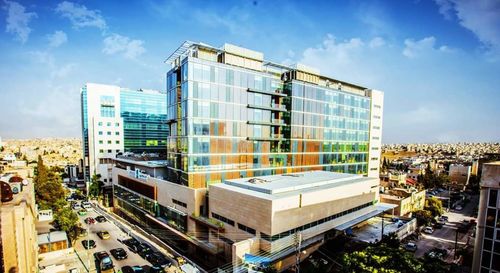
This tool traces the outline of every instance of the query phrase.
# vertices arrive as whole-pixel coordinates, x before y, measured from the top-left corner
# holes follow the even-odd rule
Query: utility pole
[[[381,237],[380,241],[384,240],[383,239],[384,233],[384,216],[382,215],[381,219],[382,217],[382,224],[381,233]]]
[[[300,273],[300,261],[301,247],[302,235],[299,231],[299,233],[295,233],[295,240],[296,258],[295,271],[296,273]]]

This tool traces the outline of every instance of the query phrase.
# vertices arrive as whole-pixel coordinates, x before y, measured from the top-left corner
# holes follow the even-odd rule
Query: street
[[[434,248],[444,249],[448,250],[448,255],[446,259],[449,262],[453,260],[456,236],[456,232],[459,226],[464,220],[469,221],[476,218],[471,217],[471,216],[475,207],[478,202],[479,196],[477,195],[472,195],[469,203],[464,207],[462,211],[457,211],[451,210],[443,215],[450,217],[448,221],[441,229],[435,229],[432,234],[428,234],[422,233],[420,239],[416,243],[418,248],[414,255],[417,257],[421,257]],[[468,238],[472,234],[473,228],[471,228],[465,233],[458,233],[458,248],[462,247],[466,244],[472,245],[474,242],[474,238]]]
[[[107,221],[102,223],[96,222],[95,224],[87,225],[84,221],[85,218],[90,217],[94,218],[100,215],[93,209],[89,209],[87,215],[83,216],[79,216],[80,222],[82,223],[82,227],[89,228],[88,237],[79,238],[74,244],[74,248],[80,258],[88,269],[90,263],[90,271],[96,271],[96,266],[93,254],[100,251],[106,251],[109,255],[111,249],[118,248],[124,248],[128,255],[128,258],[123,260],[116,260],[111,255],[116,270],[120,269],[124,266],[138,266],[149,265],[151,264],[137,254],[130,251],[125,245],[118,241],[129,238],[129,236],[119,228],[111,222]],[[94,240],[96,243],[96,248],[87,250],[82,246],[82,240]],[[100,239],[96,234],[100,231],[107,231],[111,234],[111,239],[104,240]]]

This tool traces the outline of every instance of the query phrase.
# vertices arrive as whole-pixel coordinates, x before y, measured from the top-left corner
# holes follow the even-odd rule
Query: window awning
[[[267,257],[262,256],[258,256],[246,253],[243,258],[244,262],[248,264],[260,265],[263,266],[268,265],[271,261],[271,259]]]
[[[380,203],[372,207],[372,210],[358,217],[340,224],[333,228],[340,231],[343,231],[362,222],[374,217],[386,211],[394,208],[398,206],[394,204]]]

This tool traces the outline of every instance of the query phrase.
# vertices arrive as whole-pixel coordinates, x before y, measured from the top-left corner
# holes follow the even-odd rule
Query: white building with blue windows
[[[166,118],[166,98],[163,92],[152,90],[132,90],[110,85],[87,83],[81,90],[82,130],[84,165],[84,175],[87,181],[95,174],[101,176],[101,180],[106,184],[111,182],[112,161],[118,153],[130,152],[143,153],[165,153],[168,127],[164,122]]]

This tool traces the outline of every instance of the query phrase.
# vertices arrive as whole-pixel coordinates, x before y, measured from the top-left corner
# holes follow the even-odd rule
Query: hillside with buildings
[[[24,160],[28,162],[36,161],[39,155],[43,157],[45,164],[50,167],[55,166],[63,167],[69,164],[78,164],[82,156],[81,140],[77,138],[38,138],[36,139],[15,139],[3,140],[2,147],[1,158],[14,156],[17,160]]]

